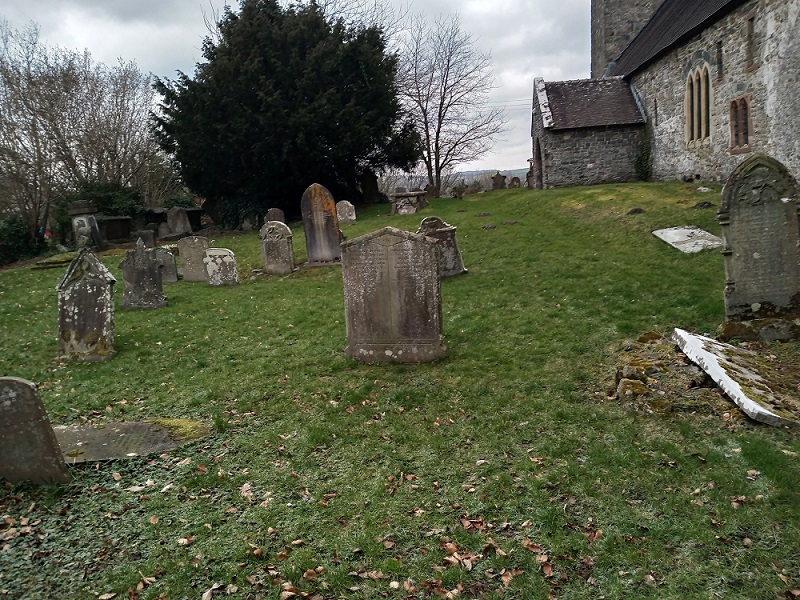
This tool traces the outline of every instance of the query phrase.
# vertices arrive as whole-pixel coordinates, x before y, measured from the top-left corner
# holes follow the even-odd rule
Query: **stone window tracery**
[[[711,91],[709,72],[707,64],[692,70],[689,74],[687,79],[685,97],[685,137],[687,144],[701,143],[710,139]]]
[[[751,96],[746,95],[731,100],[729,107],[730,118],[731,154],[750,152],[751,150],[750,140],[752,129],[751,108],[750,110]]]

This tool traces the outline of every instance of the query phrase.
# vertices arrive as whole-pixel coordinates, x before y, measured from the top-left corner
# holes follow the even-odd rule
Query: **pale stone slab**
[[[759,363],[756,353],[676,328],[673,334],[673,340],[689,358],[704,370],[743,412],[755,420],[775,426],[795,426],[800,424],[800,401],[776,393],[769,381],[776,375],[770,372],[769,366]]]
[[[189,236],[178,241],[177,245],[182,267],[183,281],[207,281],[207,276],[203,260],[205,256],[205,252],[209,247],[209,242],[207,238],[200,236]]]
[[[293,237],[291,229],[281,221],[267,221],[259,232],[262,248],[263,272],[273,274],[288,274],[295,270],[293,246]]]
[[[336,210],[339,223],[347,223],[356,222],[356,212],[353,204],[346,200],[341,201],[336,203]]]
[[[653,231],[653,235],[679,250],[685,253],[696,253],[703,250],[717,248],[722,246],[722,239],[695,226],[681,226]]]
[[[35,383],[15,377],[1,377],[0,382],[0,461],[0,475],[10,482],[31,481],[35,483],[65,483],[70,481],[70,476],[44,406],[39,397]]]
[[[193,231],[185,209],[180,207],[172,207],[166,211],[167,222],[172,234],[189,233]]]
[[[62,359],[90,362],[107,360],[114,355],[114,285],[116,280],[101,262],[88,249],[82,249],[72,261],[57,287],[58,297],[58,356]]]
[[[161,268],[161,281],[170,283],[178,281],[178,275],[175,256],[168,248],[163,247],[159,247],[154,249],[155,256]]]
[[[208,283],[213,286],[232,285],[239,285],[239,280],[236,259],[234,254],[231,250],[223,248],[208,248],[205,253],[204,262]]]

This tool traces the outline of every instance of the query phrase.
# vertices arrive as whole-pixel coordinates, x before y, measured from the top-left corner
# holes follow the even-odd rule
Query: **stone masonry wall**
[[[544,188],[631,181],[637,181],[636,160],[643,148],[644,129],[642,125],[559,130],[545,130],[534,118],[534,157],[536,138],[540,141],[542,152],[542,170],[541,179]]]
[[[749,153],[731,152],[730,100],[750,94],[751,129],[750,134],[750,150],[765,153],[784,163],[795,177],[800,177],[800,28],[800,0],[750,0],[681,47],[672,51],[633,77],[632,82],[644,105],[653,141],[653,180],[676,180],[688,175],[698,175],[702,180],[722,182]],[[710,137],[702,142],[687,142],[685,135],[684,97],[689,71],[705,65],[709,68],[711,90]],[[748,64],[747,19],[753,16],[752,64]],[[722,64],[718,63],[718,46],[721,42]]]
[[[663,0],[591,0],[591,75],[592,79],[601,78],[609,62],[616,59],[649,20]]]

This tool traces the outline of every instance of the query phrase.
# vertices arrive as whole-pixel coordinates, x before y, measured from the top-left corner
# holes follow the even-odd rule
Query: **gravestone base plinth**
[[[360,343],[356,341],[345,348],[346,357],[365,363],[397,363],[414,364],[434,361],[447,356],[447,350],[441,341],[426,341],[416,343],[389,343],[385,344],[375,343]]]
[[[800,319],[763,318],[744,321],[728,321],[722,324],[719,334],[719,338],[724,341],[735,339],[746,341],[781,341],[800,340]]]

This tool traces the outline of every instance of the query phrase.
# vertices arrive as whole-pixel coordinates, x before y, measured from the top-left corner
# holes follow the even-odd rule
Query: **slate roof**
[[[726,14],[748,0],[664,0],[652,17],[616,60],[616,64],[609,74],[613,76],[629,77],[676,46],[685,41],[720,19]]]
[[[638,106],[628,83],[620,78],[605,78],[554,82],[544,83],[552,121],[550,129],[569,129],[615,125],[627,125],[644,123],[644,119]]]

